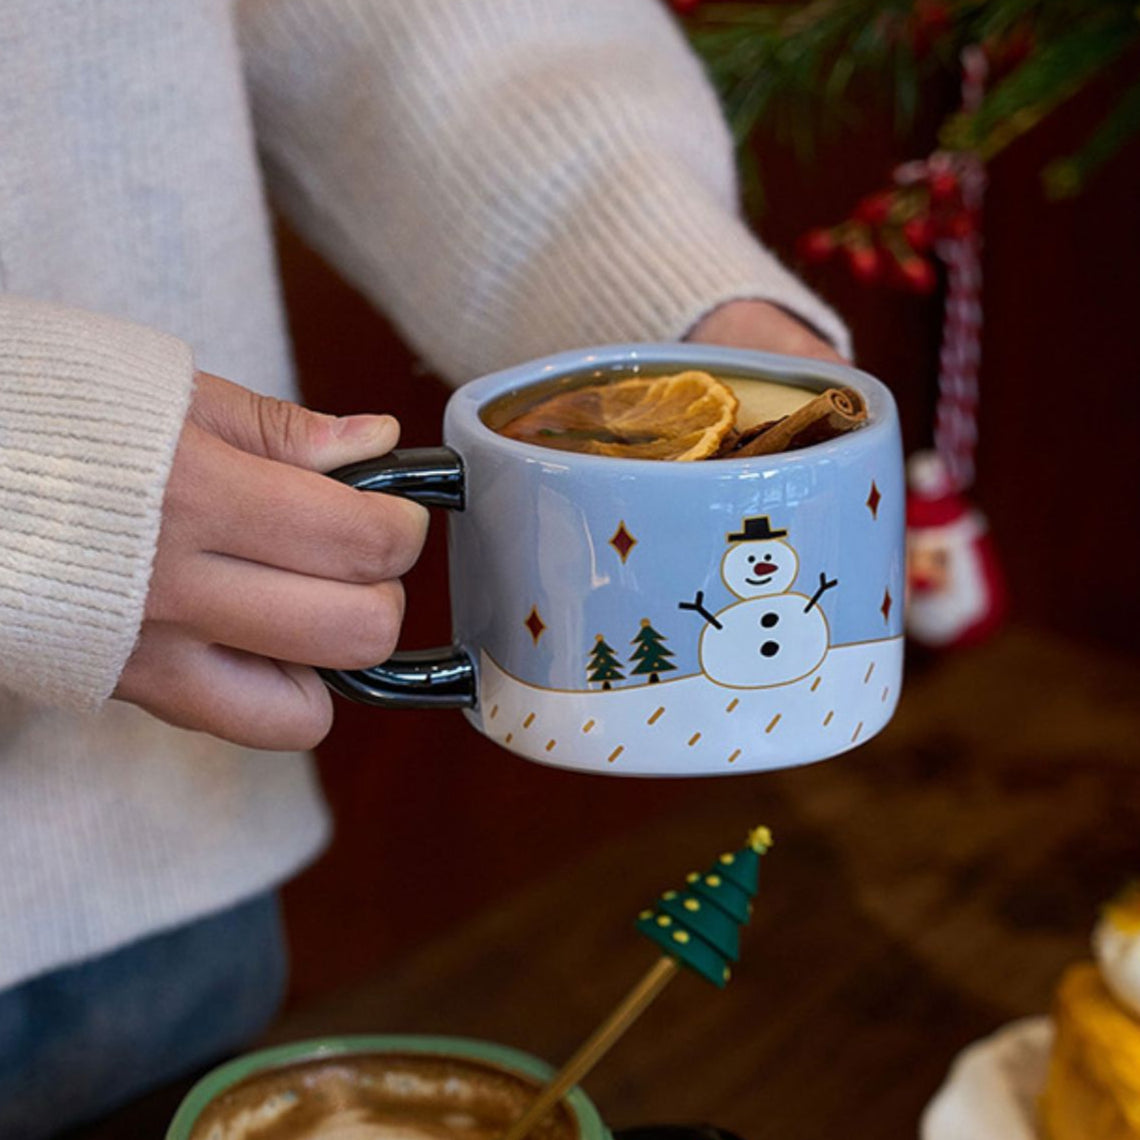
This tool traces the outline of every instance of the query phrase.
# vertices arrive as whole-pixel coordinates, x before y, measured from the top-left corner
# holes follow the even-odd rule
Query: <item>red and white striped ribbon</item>
[[[935,417],[934,442],[956,491],[967,489],[974,480],[982,326],[982,241],[980,221],[986,178],[984,164],[978,155],[961,151],[953,156],[937,156],[953,163],[952,168],[960,183],[963,205],[975,222],[963,235],[940,239],[936,251],[948,270],[939,365],[939,393]],[[968,111],[977,108],[983,95],[987,70],[984,50],[973,45],[962,52],[962,108]]]

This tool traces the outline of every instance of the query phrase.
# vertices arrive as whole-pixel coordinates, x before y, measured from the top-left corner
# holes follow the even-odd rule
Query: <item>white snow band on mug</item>
[[[895,404],[885,386],[862,372],[824,362],[699,345],[629,344],[567,352],[477,380],[455,392],[445,412],[444,448],[399,453],[334,473],[355,485],[449,507],[449,557],[454,646],[404,655],[367,671],[322,673],[332,688],[355,699],[380,705],[460,706],[476,729],[511,751],[545,764],[617,775],[723,775],[803,764],[844,753],[885,726],[898,700],[903,658],[904,494],[902,452]],[[698,369],[736,380],[758,378],[819,392],[831,387],[855,387],[869,410],[865,426],[825,443],[770,456],[697,462],[666,462],[555,451],[503,437],[492,429],[498,409],[535,384]]]

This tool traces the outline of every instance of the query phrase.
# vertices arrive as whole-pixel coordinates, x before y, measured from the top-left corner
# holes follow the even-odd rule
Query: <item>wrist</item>
[[[693,342],[748,348],[839,362],[844,360],[833,346],[809,325],[775,303],[761,300],[732,300],[717,306],[697,322],[684,339]]]

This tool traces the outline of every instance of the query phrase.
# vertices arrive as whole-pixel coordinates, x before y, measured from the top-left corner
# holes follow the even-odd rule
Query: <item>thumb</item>
[[[188,417],[201,428],[245,452],[310,470],[324,471],[386,453],[397,444],[400,428],[393,416],[365,414],[339,417],[311,411],[293,402],[262,396],[241,386],[206,373],[198,373]]]

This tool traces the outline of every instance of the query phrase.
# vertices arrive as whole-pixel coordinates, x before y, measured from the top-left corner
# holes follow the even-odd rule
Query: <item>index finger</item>
[[[394,495],[357,490],[321,474],[235,450],[219,476],[227,479],[221,508],[200,520],[201,549],[318,577],[356,583],[375,582],[403,576],[417,560],[426,536],[429,515],[423,506]]]

